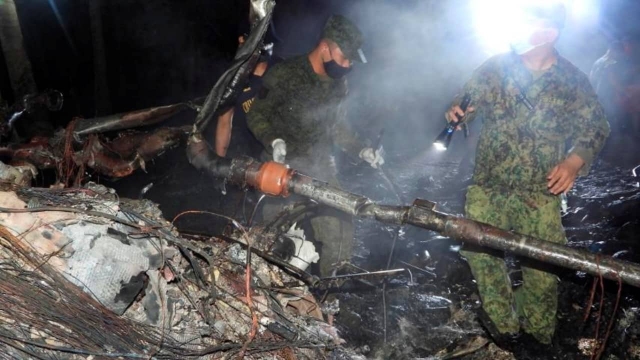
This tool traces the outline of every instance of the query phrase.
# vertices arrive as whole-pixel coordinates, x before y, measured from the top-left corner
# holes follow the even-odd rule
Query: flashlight
[[[436,149],[440,151],[444,151],[448,148],[452,138],[454,132],[459,123],[450,122],[445,128],[437,137],[433,144]],[[461,111],[465,112],[471,100],[469,94],[465,94],[460,105]],[[456,118],[457,116],[459,121],[463,118],[456,114]]]

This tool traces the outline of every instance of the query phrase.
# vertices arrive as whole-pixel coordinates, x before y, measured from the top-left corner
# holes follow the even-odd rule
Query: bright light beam
[[[567,18],[578,23],[591,22],[598,17],[597,0],[475,0],[471,0],[470,9],[473,15],[473,28],[480,45],[488,54],[495,54],[510,51],[510,42],[524,31],[523,26],[524,7],[533,3],[540,5],[551,4],[561,2],[565,4],[567,11]]]

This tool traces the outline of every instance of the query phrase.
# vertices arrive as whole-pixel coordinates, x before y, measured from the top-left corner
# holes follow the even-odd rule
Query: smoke
[[[282,43],[276,45],[276,53],[286,58],[310,51],[316,44],[323,25],[330,13],[338,13],[350,18],[363,32],[365,39],[363,50],[368,60],[367,64],[355,63],[353,70],[348,76],[349,93],[346,102],[348,121],[363,141],[374,142],[381,129],[386,130],[382,142],[386,151],[386,169],[402,171],[401,186],[412,191],[419,190],[431,176],[460,176],[450,164],[464,163],[462,170],[470,172],[475,152],[475,146],[483,121],[479,116],[471,125],[471,136],[467,140],[460,132],[455,135],[447,152],[435,152],[432,145],[435,138],[445,125],[444,113],[473,70],[495,53],[496,47],[488,46],[494,39],[482,38],[486,33],[478,29],[479,24],[493,24],[498,31],[509,32],[508,28],[500,29],[500,14],[489,11],[491,0],[325,0],[321,1],[279,0],[276,8],[275,25]],[[559,52],[588,74],[592,63],[606,51],[606,41],[597,25],[581,23],[580,19],[570,18],[557,46]],[[300,164],[301,169],[326,181],[323,151],[314,151],[313,155],[296,158],[291,152],[287,160],[294,166]],[[347,173],[361,173],[363,169],[353,169],[350,163],[342,162],[340,178],[358,180]],[[365,190],[368,195],[378,197],[385,194],[372,194],[377,179],[373,173],[370,189]],[[330,144],[317,144],[316,148],[328,149]],[[354,185],[345,180],[342,185],[347,187]]]
[[[477,66],[494,54],[476,27],[479,14],[494,15],[485,11],[478,13],[478,0],[408,0],[324,1],[322,8],[315,2],[306,7],[292,0],[279,2],[280,12],[276,18],[279,34],[286,43],[279,46],[282,56],[305,52],[312,48],[327,16],[332,13],[341,13],[355,22],[365,35],[364,51],[369,62],[365,64],[356,63],[353,71],[348,75],[349,87],[348,108],[350,122],[364,138],[374,139],[381,128],[385,128],[384,146],[390,153],[403,154],[402,159],[431,156],[436,160],[459,160],[459,156],[474,156],[468,153],[474,146],[466,146],[462,135],[456,135],[449,151],[438,155],[431,153],[431,143],[445,125],[444,114],[452,99]],[[558,46],[559,52],[588,74],[591,65],[606,50],[606,40],[596,26],[569,22],[568,28],[564,31]],[[475,131],[479,131],[479,124],[474,124]],[[496,17],[495,22],[500,23],[500,18]]]
[[[379,0],[364,2],[350,2],[350,6],[344,8],[345,14],[360,26],[366,37],[365,52],[369,60],[369,64],[358,66],[350,80],[351,95],[349,99],[350,119],[356,128],[368,129],[370,138],[376,135],[381,127],[385,129],[384,145],[389,154],[401,153],[403,159],[423,158],[431,154],[433,140],[445,125],[444,112],[454,96],[475,67],[481,64],[486,56],[474,41],[470,15],[467,11],[465,1],[442,1],[432,0],[395,2]],[[443,160],[458,152],[454,150],[438,156],[435,160]],[[461,149],[455,142],[451,149]]]

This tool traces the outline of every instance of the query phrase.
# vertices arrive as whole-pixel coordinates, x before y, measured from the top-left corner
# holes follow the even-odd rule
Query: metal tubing
[[[368,198],[345,191],[321,181],[317,180],[305,175],[294,172],[289,184],[289,192],[303,196],[316,201],[321,204],[323,204],[353,215],[358,215],[359,211],[372,202]]]
[[[468,243],[509,252],[543,262],[583,272],[613,280],[619,280],[636,287],[640,287],[640,265],[633,263],[591,253],[582,249],[577,249],[528,236],[507,231],[479,222],[435,211],[435,203],[419,199],[411,206],[394,206],[377,204],[365,197],[345,191],[339,188],[291,170],[290,178],[286,180],[287,190],[279,193],[285,195],[289,193],[300,195],[325,205],[355,216],[375,219],[381,222],[398,225],[407,224],[434,231],[446,236]],[[259,176],[261,171],[266,168],[260,163],[247,158],[231,160],[231,167],[224,159],[216,157],[210,161],[220,166],[209,173],[216,177],[224,177],[232,183],[242,186],[249,185],[259,189],[268,180]],[[255,178],[262,178],[263,183],[256,183]],[[275,178],[271,181],[282,182],[282,178]]]
[[[127,129],[155,124],[161,122],[170,117],[190,107],[186,104],[180,103],[178,104],[155,107],[124,113],[82,120],[77,122],[74,129],[74,135],[81,136],[97,133],[102,133],[112,131]]]
[[[434,210],[413,206],[409,212],[407,222],[409,224],[438,232],[443,235],[476,245],[509,252],[543,262],[588,273],[595,276],[601,275],[605,278],[618,281],[618,276],[623,282],[636,287],[640,287],[640,265],[633,263],[615,259],[609,256],[603,256],[591,253],[583,249],[578,249],[520,234],[507,231],[479,222],[438,212]]]
[[[588,273],[595,276],[601,275],[605,278],[612,280],[620,278],[623,282],[640,288],[640,265],[594,254],[582,249],[578,249],[499,229],[492,226],[471,220],[442,213],[434,210],[435,204],[419,199],[412,207],[379,205],[365,197],[350,193],[338,188],[300,174],[295,174],[290,181],[290,192],[307,197],[320,203],[359,217],[370,217],[382,222],[394,224],[408,224],[437,232],[449,237],[480,246],[506,251],[543,262]]]

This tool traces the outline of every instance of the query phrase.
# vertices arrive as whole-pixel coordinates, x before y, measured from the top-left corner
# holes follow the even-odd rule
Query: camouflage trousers
[[[316,266],[321,277],[331,276],[336,264],[342,261],[349,261],[351,257],[354,235],[354,226],[352,217],[340,211],[320,205],[320,207],[306,217],[313,234],[305,233],[307,239],[313,241],[320,256],[317,265],[313,265],[306,271],[313,270]],[[280,213],[286,205],[295,201],[292,199],[281,199],[269,198],[263,206],[262,215],[263,221],[268,222]],[[333,185],[338,185],[337,179],[331,179],[330,183]]]
[[[521,328],[542,343],[550,344],[556,325],[557,297],[558,278],[554,275],[531,267],[522,266],[523,285],[514,292],[502,254],[488,249],[466,247],[460,253],[466,258],[476,282],[484,310],[500,334],[517,334]],[[465,212],[468,218],[504,229],[531,236],[556,243],[566,244],[566,239],[561,220],[559,197],[541,193],[502,192],[473,185],[468,188],[466,197]]]

